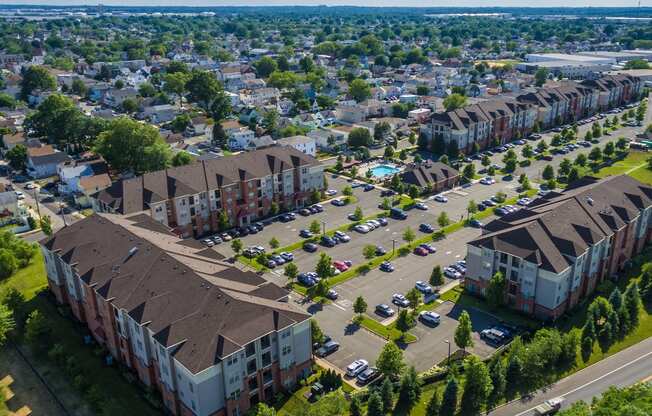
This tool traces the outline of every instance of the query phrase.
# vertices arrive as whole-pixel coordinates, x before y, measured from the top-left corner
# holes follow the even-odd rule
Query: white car
[[[525,197],[520,199],[517,202],[518,205],[525,206],[529,205],[532,201],[530,198]]]
[[[354,227],[354,230],[360,233],[365,234],[369,232],[370,230],[370,228],[366,225],[359,224]]]
[[[363,359],[359,359],[351,363],[351,364],[347,366],[346,371],[347,376],[351,377],[355,377],[363,371],[367,369],[368,367],[368,363],[367,361]]]
[[[203,241],[203,242],[206,246],[211,247],[215,246],[214,245],[214,242],[210,239],[206,239],[204,240]]]
[[[396,293],[392,295],[392,303],[393,303],[398,306],[403,307],[407,307],[409,306],[409,302],[405,296],[401,294]]]
[[[36,189],[37,187],[36,185],[30,182],[25,185],[25,189],[30,190]]]
[[[444,269],[444,274],[445,276],[453,279],[457,279],[461,277],[461,273],[450,267],[448,267]]]
[[[326,195],[331,196],[332,196],[336,195],[338,191],[333,189],[330,189],[326,191]]]
[[[423,311],[419,313],[419,320],[420,320],[425,323],[432,325],[438,325],[440,322],[440,315],[434,312],[430,311]]]
[[[438,196],[437,194],[434,198],[435,201],[444,203],[448,202],[448,199],[444,196],[440,194]]]
[[[334,233],[334,237],[338,240],[342,242],[348,242],[351,240],[350,236],[339,230]]]
[[[480,180],[480,183],[486,185],[490,185],[495,183],[495,181],[493,178],[489,177],[485,177]]]
[[[419,202],[420,203],[415,204],[415,208],[422,210],[428,210],[428,206],[423,203]]]
[[[433,290],[431,286],[425,282],[421,281],[417,281],[415,284],[415,288],[421,292],[425,294],[429,294],[433,292]]]

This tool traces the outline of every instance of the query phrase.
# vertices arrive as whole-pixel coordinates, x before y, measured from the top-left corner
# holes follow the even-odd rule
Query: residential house
[[[52,176],[57,174],[59,166],[63,165],[71,160],[69,156],[64,152],[56,150],[50,145],[47,145],[39,147],[31,147],[27,149],[27,160],[26,164],[27,168],[27,174],[34,178],[43,178]]]
[[[401,182],[407,185],[414,185],[418,187],[422,193],[438,193],[453,188],[459,184],[460,176],[459,172],[455,169],[443,163],[439,162],[426,161],[418,164],[409,164],[404,171],[400,173]]]
[[[304,153],[313,157],[316,157],[316,143],[315,139],[307,136],[301,135],[287,137],[277,140],[277,144],[284,146],[289,146],[298,150]]]
[[[274,146],[225,158],[200,161],[184,166],[149,173],[130,179],[123,179],[95,195],[93,203],[95,211],[117,213],[125,215],[145,212],[158,221],[174,229],[177,234],[184,236],[198,236],[220,230],[219,217],[225,213],[231,226],[239,226],[252,223],[270,214],[273,202],[279,207],[292,208],[309,205],[311,192],[323,189],[323,165],[314,158],[290,147]]]
[[[486,225],[482,236],[468,243],[467,247],[465,289],[470,293],[485,297],[490,278],[498,271],[506,277],[505,301],[510,308],[544,319],[555,319],[591,295],[599,284],[608,278],[618,279],[618,274],[643,247],[652,240],[652,188],[626,175],[601,179],[586,177],[572,184],[562,192],[551,192],[518,211],[504,216]]]

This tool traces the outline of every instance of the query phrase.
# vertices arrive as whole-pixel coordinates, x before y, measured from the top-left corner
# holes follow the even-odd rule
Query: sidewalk
[[[338,374],[342,376],[343,382],[347,384],[356,390],[360,390],[362,388],[357,385],[354,378],[351,379],[347,377],[345,372],[339,368],[335,366],[326,360],[315,356],[315,363],[324,368],[328,369],[333,370]]]

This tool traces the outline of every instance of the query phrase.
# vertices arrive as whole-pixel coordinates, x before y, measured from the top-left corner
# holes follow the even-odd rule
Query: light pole
[[[442,342],[446,343],[448,346],[448,352],[447,365],[450,369],[450,362],[451,348],[451,344],[449,340],[447,339]]]
[[[325,235],[326,233],[326,225],[325,221],[320,222],[322,223],[322,234]]]
[[[392,255],[393,257],[395,253],[395,249],[396,239],[392,239]]]

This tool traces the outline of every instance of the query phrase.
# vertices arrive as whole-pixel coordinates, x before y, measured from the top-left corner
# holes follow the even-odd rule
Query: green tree
[[[272,249],[276,249],[277,248],[280,246],[280,242],[279,241],[276,237],[272,237],[269,241],[269,244]]]
[[[363,254],[366,259],[370,259],[374,257],[375,257],[376,248],[374,245],[368,244],[370,245],[365,245],[363,249]]]
[[[441,407],[441,396],[438,390],[435,390],[428,403],[425,412],[425,416],[439,416]]]
[[[467,311],[462,311],[458,319],[458,325],[455,331],[454,337],[455,343],[458,347],[464,350],[468,347],[473,346],[472,331],[472,326],[470,317]]]
[[[390,377],[385,377],[381,386],[380,390],[380,394],[383,406],[383,413],[386,414],[390,412],[392,408],[394,399],[394,388],[392,382],[390,381]],[[402,366],[400,370],[402,372]],[[398,378],[398,374],[396,377]]]
[[[405,366],[402,350],[393,342],[389,342],[384,345],[376,361],[376,366],[379,372],[389,379],[396,380],[399,378]]]
[[[95,151],[103,156],[112,167],[119,171],[132,171],[138,174],[163,169],[169,165],[170,155],[170,150],[159,134],[158,130],[150,125],[141,123],[126,117],[121,117],[110,121],[107,131],[102,132],[99,136],[95,146]]]
[[[542,87],[545,83],[547,79],[549,74],[549,70],[546,68],[539,68],[535,73],[535,83],[537,87]]]
[[[350,416],[362,416],[362,412],[363,406],[359,397],[355,395],[351,398],[349,405],[349,412]]]
[[[500,272],[496,272],[489,281],[487,289],[487,302],[493,310],[505,304],[506,279],[502,272]]]
[[[239,239],[233,239],[231,242],[231,247],[233,251],[237,254],[239,254],[243,247],[243,244],[241,240]]]
[[[326,254],[327,253],[322,252],[318,261],[315,271],[321,279],[325,279],[332,276],[332,258]]]
[[[489,396],[487,399],[487,407],[490,409],[496,406],[504,396],[506,388],[506,369],[504,365],[502,357],[499,356],[494,358],[491,362],[489,368],[489,373],[491,378],[491,382],[493,387]]]
[[[478,415],[486,402],[493,387],[491,377],[486,365],[477,356],[471,355],[465,360],[465,380],[463,393],[461,399],[461,415]]]
[[[429,281],[429,283],[433,286],[440,286],[444,284],[445,282],[443,273],[440,265],[435,265],[433,268]]]
[[[180,151],[176,153],[175,153],[171,160],[171,164],[176,167],[181,166],[187,165],[193,162],[193,157],[188,152],[184,151]]]
[[[402,377],[399,387],[399,396],[398,400],[405,408],[410,409],[416,404],[421,394],[421,384],[415,369],[414,367],[410,367]]]
[[[358,296],[355,300],[353,306],[354,313],[358,314],[358,318],[362,318],[362,314],[366,313],[368,305],[362,296]]]
[[[372,144],[372,138],[370,133],[368,129],[361,127],[356,127],[351,130],[348,137],[348,145],[352,148],[358,148],[363,146],[367,147]]]
[[[542,178],[545,180],[549,180],[554,178],[555,176],[554,168],[550,165],[546,165],[543,170],[542,174]]]
[[[401,332],[401,338],[404,339],[407,332],[415,325],[415,321],[414,316],[405,309],[401,309],[398,314],[398,316],[395,322],[395,328]]]
[[[443,105],[446,111],[451,111],[460,108],[464,107],[467,103],[467,98],[462,95],[457,93],[453,93],[446,97],[443,101]]]
[[[353,194],[352,188],[348,185],[344,187],[342,191],[342,194],[346,196],[352,196]]]
[[[469,217],[469,218],[478,212],[478,208],[477,204],[474,200],[470,200],[467,206],[467,213]]]
[[[265,78],[269,77],[272,73],[278,69],[278,65],[276,61],[270,57],[265,56],[253,64],[257,74],[261,78]]]
[[[458,395],[459,387],[458,382],[454,375],[451,375],[448,380],[442,397],[442,401],[439,413],[439,416],[454,416],[457,412]]]
[[[602,159],[602,152],[600,148],[598,147],[594,147],[590,152],[588,157],[589,159],[590,160],[595,163]]]
[[[314,318],[311,318],[310,321],[311,331],[312,343],[314,344],[318,343],[320,344],[324,341],[325,337],[325,336],[318,323]]]
[[[163,91],[170,94],[174,95],[178,98],[179,102],[179,106],[183,105],[182,104],[183,95],[186,91],[186,85],[190,79],[190,75],[183,72],[167,73],[164,78]]]
[[[314,220],[310,223],[309,227],[309,231],[314,234],[319,234],[321,231],[321,226],[319,222],[320,221]]]
[[[285,266],[284,271],[284,275],[288,277],[289,283],[291,284],[297,276],[298,274],[298,268],[295,263],[291,262]]]
[[[534,155],[531,145],[527,144],[524,146],[523,147],[521,153],[524,158],[529,159],[533,157]]]
[[[415,311],[421,302],[421,296],[422,298],[421,292],[420,292],[415,288],[411,288],[406,294],[406,298],[409,302],[409,307]]]
[[[419,196],[419,189],[416,185],[412,184],[408,187],[408,196],[409,194],[410,198],[415,199]]]
[[[476,173],[475,169],[475,165],[472,163],[466,164],[462,171],[462,176],[469,181],[473,179],[474,178]]]
[[[361,208],[362,207],[356,206],[355,210],[354,211],[354,216],[357,222],[363,219],[363,212]]]
[[[639,322],[639,311],[641,302],[640,295],[637,282],[633,280],[627,287],[624,294],[624,305],[628,311],[629,317],[629,325],[631,329],[637,327]]]
[[[9,308],[6,304],[0,302],[0,347],[4,346],[8,338],[9,334],[15,327],[14,315],[14,311]]]
[[[42,215],[39,222],[40,223],[40,227],[44,234],[48,236],[51,236],[53,232],[52,226],[51,219],[48,215]]]
[[[377,392],[373,392],[369,397],[367,405],[367,416],[384,416],[382,401],[379,394]]]
[[[198,103],[205,111],[209,110],[210,105],[218,94],[222,91],[222,86],[213,73],[202,70],[194,69],[191,73],[189,78],[185,86],[189,94],[189,98],[193,101]]]
[[[27,156],[27,148],[22,144],[18,144],[5,153],[5,157],[12,168],[16,170],[24,170],[26,166]]]
[[[4,93],[0,93],[0,108],[4,108],[15,109],[16,107],[16,102],[15,98],[8,94]]]
[[[268,406],[262,403],[259,403],[253,408],[252,412],[252,416],[276,416],[276,412],[274,408]]]
[[[416,237],[415,232],[409,227],[407,227],[404,231],[402,236],[403,240],[409,243],[411,243]]]
[[[28,97],[34,90],[49,91],[56,89],[56,80],[48,71],[44,66],[33,65],[28,67],[24,70],[22,75],[23,77],[20,84],[21,88],[21,98],[26,101]]]
[[[155,88],[151,83],[145,82],[140,85],[138,89],[139,93],[142,97],[151,97],[155,96],[157,92]]]
[[[349,83],[349,95],[357,102],[363,101],[371,96],[371,88],[365,80],[361,79],[355,79]]]
[[[49,338],[51,331],[49,324],[39,310],[34,310],[29,315],[25,324],[25,340],[35,351],[39,351],[49,345]]]
[[[443,228],[450,224],[450,220],[446,212],[444,211],[442,211],[439,215],[437,219],[438,225],[442,228]]]
[[[221,211],[218,217],[218,226],[219,230],[223,232],[223,231],[227,230],[230,226],[230,220],[225,210],[221,210]]]

